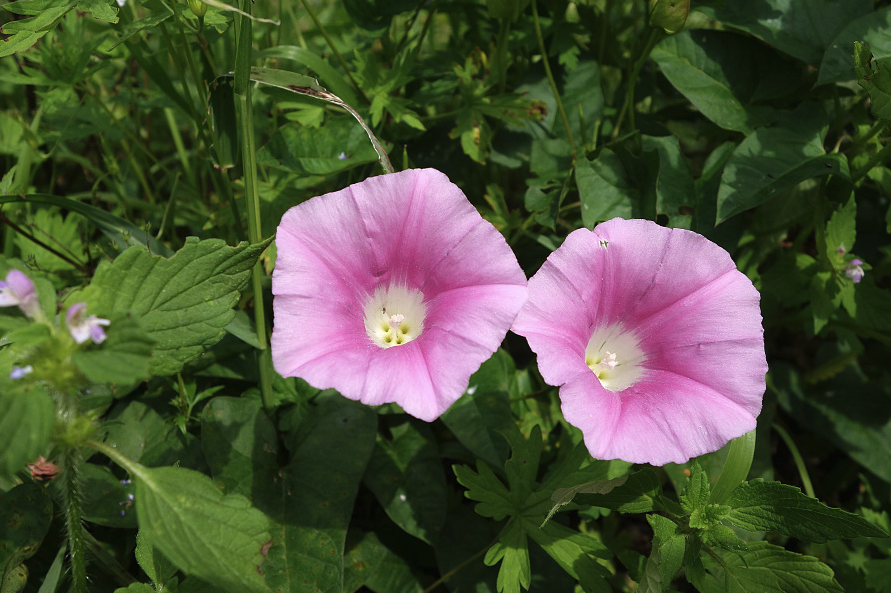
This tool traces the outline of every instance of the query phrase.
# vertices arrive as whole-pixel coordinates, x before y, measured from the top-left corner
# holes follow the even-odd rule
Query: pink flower
[[[0,281],[0,307],[17,306],[31,319],[42,319],[43,315],[33,282],[22,272],[15,269],[10,269],[4,281]]]
[[[862,267],[863,261],[859,259],[854,259],[846,265],[845,274],[848,278],[853,280],[854,283],[859,283],[862,279],[865,273]]]
[[[538,358],[540,372],[547,383],[560,386],[562,407],[566,421],[582,430],[586,446],[594,457],[660,465],[678,462],[719,449],[728,441],[755,428],[765,388],[766,363],[758,293],[725,251],[698,234],[684,230],[663,228],[650,221],[613,219],[591,230],[574,230],[529,282],[529,297],[511,329],[526,338]]]
[[[70,334],[76,343],[81,344],[91,339],[96,344],[102,343],[106,339],[106,335],[102,327],[110,325],[110,321],[106,319],[100,318],[94,315],[86,316],[86,309],[87,305],[84,303],[77,303],[70,307],[66,315],[66,323]]]
[[[371,178],[340,191],[317,197],[290,209],[283,217],[276,236],[278,254],[273,276],[274,328],[271,340],[273,365],[281,375],[301,377],[317,388],[334,388],[348,398],[372,405],[396,402],[410,415],[430,422],[439,416],[466,390],[470,375],[498,348],[526,297],[526,279],[506,241],[492,225],[483,220],[458,187],[437,170],[411,170]]]

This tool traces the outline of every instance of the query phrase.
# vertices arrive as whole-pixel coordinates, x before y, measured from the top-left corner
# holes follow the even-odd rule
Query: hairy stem
[[[78,476],[83,459],[80,449],[76,447],[69,447],[61,454],[61,463],[63,470],[60,476],[59,483],[61,487],[65,518],[69,541],[69,555],[71,566],[71,573],[73,584],[72,590],[76,593],[87,593],[86,564],[85,556],[81,501],[82,497],[81,487]]]

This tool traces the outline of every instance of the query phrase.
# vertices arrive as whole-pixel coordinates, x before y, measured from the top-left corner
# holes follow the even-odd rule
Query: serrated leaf
[[[52,433],[54,418],[54,406],[49,394],[42,389],[30,385],[25,388],[15,389],[4,388],[0,396],[0,475],[10,475],[25,468],[26,464],[35,460],[43,453]]]
[[[77,0],[22,0],[2,5],[5,9],[16,14],[29,15],[30,18],[16,20],[3,24],[0,31],[11,36],[0,43],[0,57],[4,57],[29,48],[53,28],[77,4]]]
[[[235,316],[234,307],[240,296],[239,291],[248,281],[252,268],[270,240],[251,246],[244,242],[234,247],[227,246],[224,241],[216,239],[201,241],[190,237],[184,246],[169,259],[153,255],[142,247],[130,247],[112,262],[100,265],[90,285],[83,293],[90,306],[89,310],[104,318],[115,312],[128,312],[138,317],[147,335],[155,341],[150,367],[153,375],[168,375],[178,373],[186,363],[200,356],[206,347],[215,343],[225,335],[225,327]]]
[[[830,175],[837,175],[844,179],[850,178],[847,160],[842,154],[825,154],[823,143],[828,127],[828,118],[820,105],[806,102],[801,104],[794,112],[785,115],[772,127],[760,128],[750,135],[737,147],[725,167],[718,195],[716,221],[720,223],[741,212],[759,205],[799,183],[808,179]]]
[[[721,556],[722,564],[707,567],[715,575],[717,587],[702,587],[694,580],[694,585],[701,590],[711,591],[716,589],[728,593],[800,593],[843,593],[843,590],[835,580],[833,570],[813,557],[800,555],[764,542],[756,542],[748,545],[748,550],[740,551],[715,551]]]
[[[873,55],[866,45],[856,41],[854,45],[855,69],[859,84],[869,93],[871,101],[870,107],[876,118],[887,119],[891,118],[891,70],[886,62],[880,61],[873,61]]]
[[[645,566],[638,591],[642,593],[660,593],[668,586],[683,563],[686,539],[684,534],[678,532],[678,526],[674,521],[656,514],[647,514],[647,520],[654,531],[654,537],[652,550]]]
[[[689,519],[689,525],[694,528],[707,530],[717,526],[720,521],[724,518],[731,509],[730,505],[706,504],[696,508],[691,513]]]
[[[78,0],[77,10],[89,13],[96,19],[110,23],[117,23],[119,19],[117,9],[111,6],[112,0]]]
[[[888,537],[886,533],[861,517],[843,510],[830,507],[804,494],[796,487],[784,484],[757,479],[742,484],[734,490],[727,502],[734,509],[725,517],[737,526],[750,531],[774,531],[809,542],[822,543],[831,539],[865,537]]]
[[[687,513],[691,513],[696,509],[704,507],[709,502],[710,488],[707,474],[703,471],[698,462],[694,460],[690,468],[691,474],[684,488],[679,497],[679,501],[682,507]]]
[[[179,467],[147,468],[134,463],[131,469],[137,478],[136,505],[140,529],[153,545],[182,570],[229,591],[268,591],[267,587],[259,571],[263,560],[262,548],[270,539],[268,520],[260,511],[253,507],[248,499],[239,495],[224,495],[208,476],[195,471]]]
[[[827,256],[833,261],[837,258],[839,248],[844,248],[847,252],[853,249],[856,238],[856,202],[852,193],[846,202],[841,205],[832,215],[826,225],[825,239]]]
[[[140,566],[143,570],[155,584],[163,586],[173,577],[178,570],[176,566],[172,563],[152,545],[151,541],[142,531],[138,531],[136,539],[136,543],[135,556]]]
[[[521,589],[528,589],[531,582],[531,568],[526,534],[518,520],[509,524],[499,539],[487,552],[483,562],[488,566],[494,566],[501,562],[497,580],[497,588],[500,593],[520,593]]]
[[[574,502],[581,504],[585,504],[602,507],[627,513],[644,513],[652,511],[659,507],[657,497],[661,495],[662,491],[661,481],[656,473],[648,468],[629,475],[625,483],[606,494],[586,494],[578,495]]]

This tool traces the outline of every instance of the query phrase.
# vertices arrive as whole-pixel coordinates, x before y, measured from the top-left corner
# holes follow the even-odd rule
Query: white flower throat
[[[615,325],[601,327],[594,330],[585,350],[585,363],[595,374],[603,387],[614,392],[623,391],[632,385],[643,376],[645,356],[639,345],[637,338],[630,332],[626,331],[622,325]]]
[[[426,308],[423,302],[423,293],[400,285],[381,286],[377,287],[365,305],[364,318],[366,332],[374,344],[382,348],[388,348],[405,344],[418,337],[423,332]]]

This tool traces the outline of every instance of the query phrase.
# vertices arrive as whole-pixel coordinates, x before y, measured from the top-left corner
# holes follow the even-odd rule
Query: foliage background
[[[891,9],[884,0],[770,0],[694,2],[682,30],[672,22],[685,3],[649,24],[652,5],[638,0],[425,0],[241,3],[240,9],[281,23],[252,22],[215,4],[131,0],[122,7],[103,0],[21,0],[4,5],[0,68],[0,219],[3,223],[3,269],[27,268],[47,310],[82,300],[114,321],[106,345],[74,357],[79,379],[45,378],[56,399],[18,399],[5,370],[0,401],[8,423],[25,427],[0,439],[9,460],[84,451],[77,476],[35,486],[20,463],[0,474],[0,515],[28,528],[3,530],[2,591],[63,591],[79,578],[67,567],[66,534],[72,530],[71,487],[81,502],[90,590],[181,590],[374,591],[615,590],[721,590],[734,591],[732,554],[703,567],[713,580],[701,580],[689,556],[663,579],[648,579],[647,564],[672,538],[656,515],[575,502],[539,531],[555,487],[620,477],[632,469],[622,462],[593,462],[577,452],[581,434],[562,420],[556,389],[543,384],[526,343],[513,334],[472,379],[468,393],[438,421],[424,425],[389,405],[375,411],[272,373],[267,349],[274,243],[260,255],[285,209],[380,172],[377,153],[355,118],[334,104],[268,84],[248,84],[251,65],[287,71],[300,87],[318,83],[358,111],[386,147],[396,169],[432,166],[446,173],[506,238],[530,277],[571,230],[621,215],[697,231],[724,247],[760,290],[770,373],[749,478],[779,481],[889,530],[891,467],[891,296],[891,173],[889,160]],[[735,535],[817,558],[832,570],[821,583],[777,583],[769,569],[760,590],[891,592],[891,540],[863,527],[840,539],[789,534],[775,528]],[[232,516],[256,527],[244,545],[249,557],[211,547],[164,522],[182,516],[182,529],[223,525],[212,537],[228,542]],[[504,487],[528,496],[519,520],[472,503]],[[652,475],[671,501],[700,470],[691,464],[658,468]],[[208,294],[203,307],[184,300],[165,313],[153,307],[151,292]],[[698,460],[714,485],[728,455],[727,448]],[[266,533],[276,542],[263,550],[265,579],[249,575]],[[5,335],[27,325],[17,310],[0,316]],[[184,509],[174,494],[206,496],[207,506]],[[4,338],[3,369],[14,363],[8,347],[37,337]],[[844,274],[855,257],[865,262],[859,284]],[[90,438],[141,466],[127,466]],[[172,257],[152,277],[156,256]],[[247,570],[222,577],[230,564]],[[63,418],[58,402],[74,402]]]

